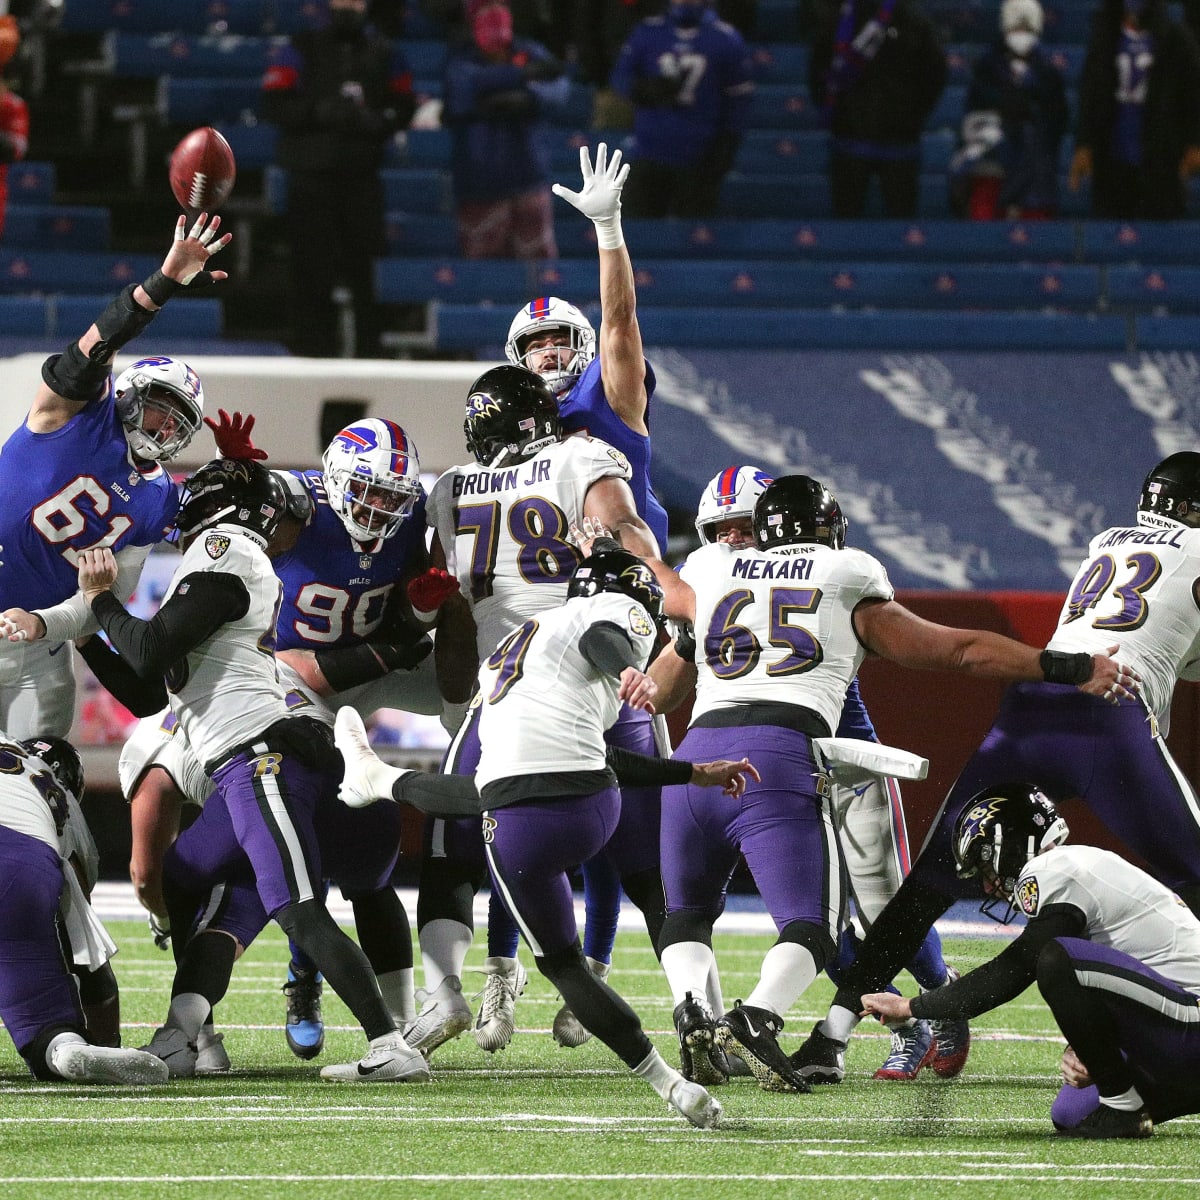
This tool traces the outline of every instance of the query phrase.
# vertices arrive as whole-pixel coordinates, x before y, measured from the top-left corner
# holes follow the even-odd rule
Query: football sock
[[[663,950],[661,960],[671,991],[674,1005],[681,1003],[689,992],[695,997],[706,996],[708,980],[715,971],[715,958],[711,946],[698,942],[675,942]]]
[[[204,996],[194,992],[178,993],[172,997],[164,1026],[168,1028],[178,1028],[184,1033],[188,1041],[194,1043],[211,1011],[211,1006]]]
[[[424,971],[425,988],[427,992],[434,992],[447,976],[461,977],[464,962],[473,940],[473,931],[470,926],[450,919],[436,919],[420,927],[418,936]]]
[[[860,1020],[858,1013],[836,1004],[830,1007],[830,1011],[820,1025],[820,1032],[826,1037],[844,1045],[848,1043],[850,1037]]]
[[[679,1072],[670,1066],[663,1058],[657,1049],[652,1049],[641,1062],[631,1068],[634,1074],[647,1081],[663,1099],[668,1099],[671,1089],[681,1077]]]
[[[1100,1095],[1100,1103],[1108,1107],[1122,1111],[1135,1112],[1144,1107],[1144,1101],[1136,1087],[1131,1087],[1117,1096]]]
[[[414,971],[411,967],[378,975],[377,979],[385,1004],[399,1025],[409,1025],[416,1017],[414,989]]]
[[[769,949],[764,957],[758,982],[745,1001],[747,1005],[766,1009],[780,1016],[788,1012],[794,1002],[816,978],[818,969],[810,949],[796,942],[786,941],[777,943]]]
[[[725,1009],[718,967],[714,957],[709,972],[705,989],[710,1009],[715,1018],[723,1015]]]

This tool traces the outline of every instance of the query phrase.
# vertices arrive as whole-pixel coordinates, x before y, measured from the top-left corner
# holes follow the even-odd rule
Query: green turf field
[[[34,1083],[6,1037],[0,1052],[0,1197],[170,1197],[286,1197],[290,1200],[421,1196],[472,1200],[547,1197],[760,1200],[764,1197],[1052,1197],[1179,1197],[1200,1195],[1200,1117],[1171,1122],[1145,1142],[1082,1143],[1054,1138],[1048,1117],[1062,1041],[1035,990],[976,1024],[972,1057],[962,1078],[947,1083],[926,1072],[914,1084],[876,1083],[869,1077],[888,1049],[885,1037],[866,1027],[852,1044],[846,1083],[802,1096],[771,1095],[741,1078],[719,1090],[725,1116],[718,1131],[695,1131],[595,1041],[575,1051],[555,1047],[548,1030],[559,1002],[541,978],[534,978],[518,1007],[518,1034],[509,1048],[493,1057],[479,1051],[468,1034],[434,1053],[432,1084],[335,1085],[318,1081],[318,1065],[360,1057],[365,1044],[339,1000],[326,992],[327,1048],[312,1065],[291,1057],[280,1030],[286,946],[274,930],[247,953],[217,1014],[235,1067],[232,1075],[139,1090]],[[139,1046],[166,1011],[171,957],[154,949],[142,923],[112,922],[127,1044]],[[634,1006],[668,1061],[678,1063],[665,984],[643,937],[621,934],[611,982]],[[717,950],[728,1002],[748,991],[769,938],[718,934]],[[823,981],[792,1012],[782,1042],[789,1051],[805,1035],[832,992]],[[996,940],[951,940],[946,957],[965,970],[1002,947]],[[465,981],[468,994],[482,986],[483,949],[476,944]]]

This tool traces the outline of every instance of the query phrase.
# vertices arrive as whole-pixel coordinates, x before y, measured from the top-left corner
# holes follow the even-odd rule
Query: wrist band
[[[141,286],[146,293],[157,306],[161,307],[184,286],[177,281],[169,278],[159,269],[143,282]]]
[[[1045,681],[1053,684],[1076,685],[1088,682],[1093,672],[1093,656],[1085,652],[1071,653],[1044,650],[1039,657],[1039,661]]]
[[[616,214],[595,220],[594,225],[596,231],[598,248],[612,250],[620,249],[624,244],[619,210]]]

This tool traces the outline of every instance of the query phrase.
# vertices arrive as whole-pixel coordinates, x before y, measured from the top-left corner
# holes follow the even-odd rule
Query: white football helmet
[[[596,334],[592,325],[577,307],[557,297],[542,297],[531,301],[516,314],[511,322],[505,347],[507,359],[514,365],[533,370],[527,359],[526,344],[533,336],[561,330],[569,335],[569,344],[562,349],[570,356],[554,370],[539,373],[557,397],[571,388],[596,355]]]
[[[164,356],[140,359],[126,369],[114,382],[115,405],[133,455],[141,460],[169,461],[185,449],[202,425],[204,397],[200,379],[194,370],[183,361]]]
[[[422,493],[418,455],[410,438],[398,424],[385,419],[365,418],[342,429],[331,441],[322,458],[325,489],[330,505],[355,541],[391,538],[409,517]]]
[[[704,489],[698,506],[695,528],[702,542],[711,543],[716,540],[716,525],[732,518],[752,518],[757,501],[773,478],[761,469],[753,466],[744,465],[727,467],[711,480]]]

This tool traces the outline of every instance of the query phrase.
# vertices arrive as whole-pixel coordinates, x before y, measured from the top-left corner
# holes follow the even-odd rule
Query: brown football
[[[183,208],[191,212],[216,212],[232,191],[236,176],[236,164],[232,150],[225,138],[212,127],[201,127],[190,132],[180,141],[171,154],[169,170],[169,181],[176,199]]]

